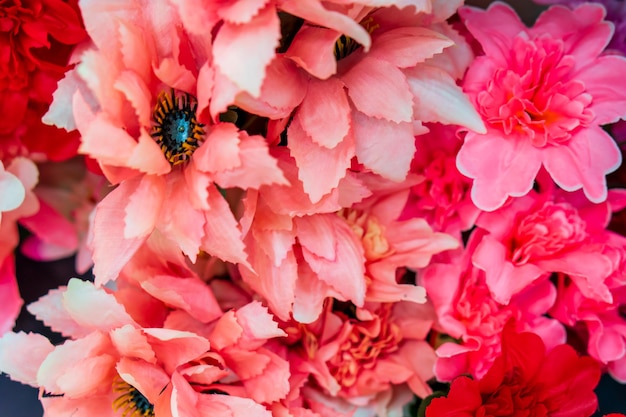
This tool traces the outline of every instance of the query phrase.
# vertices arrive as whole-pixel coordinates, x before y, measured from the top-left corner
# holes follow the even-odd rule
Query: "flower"
[[[498,357],[485,376],[478,381],[462,376],[453,381],[446,398],[434,398],[426,410],[426,417],[469,416],[543,416],[558,415],[576,417],[590,416],[597,410],[597,399],[593,390],[599,381],[601,374],[599,364],[589,357],[579,357],[570,345],[560,345],[548,352],[538,336],[531,333],[515,333],[510,326],[504,332],[502,343],[502,355]]]
[[[544,316],[555,301],[556,292],[552,284],[546,280],[528,286],[514,297],[506,304],[499,303],[494,297],[487,286],[484,272],[472,265],[471,261],[478,240],[473,235],[462,254],[454,256],[446,263],[433,263],[424,270],[420,277],[420,283],[426,288],[427,294],[435,309],[437,318],[433,328],[443,336],[436,349],[437,361],[434,369],[437,379],[441,381],[449,381],[463,374],[468,374],[481,379],[501,353],[502,333],[507,324],[521,331],[533,332],[541,337],[548,348],[564,343],[566,337],[564,328],[558,321]],[[450,342],[448,338],[456,339]]]
[[[486,282],[495,300],[506,305],[512,296],[537,280],[548,277],[552,272],[566,272],[573,278],[577,286],[589,297],[610,302],[611,295],[604,281],[612,273],[612,262],[602,251],[611,234],[605,230],[610,218],[610,205],[607,201],[597,204],[589,202],[580,192],[570,193],[554,189],[551,182],[543,180],[540,193],[532,192],[493,212],[483,212],[477,220],[478,232],[476,238],[480,240],[472,259],[473,265],[486,272]]]
[[[543,13],[532,28],[525,27],[510,6],[496,2],[485,11],[472,8],[461,8],[460,14],[469,31],[482,45],[485,55],[476,59],[469,69],[462,86],[487,125],[487,134],[468,132],[457,157],[457,165],[462,174],[474,179],[471,193],[472,199],[479,208],[491,211],[501,207],[509,196],[518,197],[528,194],[542,165],[561,188],[572,191],[582,188],[587,198],[597,203],[605,201],[607,193],[605,175],[615,170],[621,162],[620,152],[614,141],[600,126],[614,122],[626,116],[626,88],[618,75],[626,71],[626,58],[614,55],[600,55],[611,35],[611,25],[604,21],[604,9],[599,5],[587,4],[572,10],[556,6]]]

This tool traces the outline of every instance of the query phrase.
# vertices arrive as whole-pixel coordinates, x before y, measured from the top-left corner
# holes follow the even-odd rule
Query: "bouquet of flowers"
[[[525,25],[512,7],[499,1],[483,9],[454,0],[2,0],[0,8],[0,370],[15,380],[38,388],[46,417],[210,417],[591,416],[599,407],[594,390],[603,372],[626,384],[626,204],[626,171],[620,170],[626,134],[626,3],[616,0],[552,4],[531,24]],[[14,250],[40,261],[75,255],[77,272],[93,271],[93,280],[73,279],[27,306],[27,310],[66,340],[57,346],[40,334],[11,331],[22,304],[15,277]]]

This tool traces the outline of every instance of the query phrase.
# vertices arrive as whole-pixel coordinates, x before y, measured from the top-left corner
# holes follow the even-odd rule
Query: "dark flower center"
[[[120,379],[116,379],[113,385],[113,391],[119,394],[119,395],[113,402],[112,406],[115,411],[120,411],[122,417],[155,417],[154,407],[143,394],[134,387]]]
[[[169,94],[163,91],[159,95],[153,113],[154,125],[152,131],[152,136],[160,146],[166,158],[173,166],[187,161],[199,145],[204,133],[203,125],[198,122],[196,118],[197,101],[194,97],[186,93],[179,95],[172,89]]]

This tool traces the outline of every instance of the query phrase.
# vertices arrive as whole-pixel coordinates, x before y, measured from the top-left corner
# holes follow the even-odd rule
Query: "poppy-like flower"
[[[426,417],[481,416],[546,416],[556,415],[572,417],[589,417],[596,411],[598,403],[594,390],[599,381],[601,373],[599,364],[590,357],[579,357],[574,349],[566,344],[560,345],[547,352],[541,338],[531,333],[515,333],[512,327],[507,327],[503,335],[502,346],[502,355],[498,357],[485,376],[478,380],[473,380],[465,376],[453,380],[447,397],[434,398],[426,410]]]
[[[259,372],[288,381],[288,366],[286,362],[263,347],[267,339],[284,335],[258,301],[226,314],[211,327],[197,327],[202,335],[184,328],[194,321],[182,311],[171,309],[167,327],[147,328],[139,326],[113,294],[88,282],[71,279],[66,288],[56,289],[29,306],[31,312],[70,339],[55,347],[45,338],[36,334],[8,333],[0,339],[0,368],[15,380],[39,387],[43,390],[42,402],[47,415],[60,417],[72,412],[79,416],[87,415],[112,416],[139,414],[146,417],[187,415],[189,406],[212,410],[213,415],[270,417],[270,413],[255,398],[266,398],[270,401],[281,395]],[[212,344],[236,358],[246,358],[245,366],[228,356],[224,359],[211,348]],[[91,315],[92,307],[107,311],[106,315]],[[28,357],[30,361],[22,361],[16,357]]]
[[[172,5],[164,0],[140,2],[129,5],[117,4],[105,10],[113,18],[116,29],[110,31],[98,2],[82,2],[81,6],[87,29],[97,47],[85,51],[76,69],[63,80],[50,112],[58,125],[70,129],[76,126],[82,135],[79,151],[97,160],[109,181],[119,185],[98,204],[94,219],[92,244],[96,282],[100,284],[115,278],[123,266],[155,229],[176,243],[193,263],[201,249],[232,263],[246,262],[237,221],[218,188],[256,188],[262,184],[286,184],[285,179],[270,156],[264,137],[240,131],[234,124],[211,120],[204,112],[210,102],[214,69],[202,51],[205,46],[200,39],[180,30],[181,23]]]
[[[605,201],[607,193],[605,175],[615,170],[622,161],[616,142],[599,126],[615,122],[626,115],[626,88],[619,75],[626,71],[626,58],[615,55],[601,55],[612,34],[611,24],[603,20],[605,12],[603,6],[587,4],[572,10],[556,5],[541,15],[532,28],[527,28],[509,5],[495,2],[486,11],[463,7],[459,12],[468,30],[482,46],[485,55],[475,59],[467,73],[463,86],[487,126],[487,134],[468,133],[457,157],[457,164],[461,172],[474,180],[471,193],[473,201],[480,209],[492,211],[503,205],[508,196],[519,197],[528,193],[542,165],[561,188],[572,191],[582,188],[587,198],[597,203]]]

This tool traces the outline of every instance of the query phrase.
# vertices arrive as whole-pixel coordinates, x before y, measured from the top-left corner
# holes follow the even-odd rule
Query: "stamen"
[[[160,146],[167,160],[173,165],[177,165],[186,162],[200,145],[204,134],[204,125],[199,123],[196,118],[197,103],[194,97],[186,93],[178,96],[173,88],[169,93],[162,91],[159,95],[153,113],[153,119],[154,123],[151,135]]]
[[[154,407],[143,394],[134,387],[117,377],[113,383],[113,391],[120,394],[113,402],[112,407],[116,412],[121,411],[121,417],[155,417]]]
[[[345,35],[341,35],[335,44],[334,50],[334,54],[337,61],[338,61],[348,56],[362,46],[353,39]],[[372,34],[380,25],[374,23],[374,19],[370,16],[361,21],[359,24],[368,31],[369,34]]]

